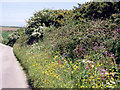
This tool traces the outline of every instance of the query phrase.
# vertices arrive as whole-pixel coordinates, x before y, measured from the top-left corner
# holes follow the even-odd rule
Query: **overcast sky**
[[[27,19],[31,17],[35,11],[37,11],[41,10],[45,8],[52,9],[71,9],[74,7],[72,6],[77,6],[77,3],[81,3],[82,4],[88,1],[91,1],[89,0],[1,0],[0,3],[0,26],[24,26],[26,22],[24,21]]]

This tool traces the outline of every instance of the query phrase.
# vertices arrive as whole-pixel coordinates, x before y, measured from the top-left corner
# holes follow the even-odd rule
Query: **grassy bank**
[[[27,45],[26,41],[28,37],[29,36],[21,37],[21,38],[17,40],[16,44],[14,46],[14,52],[19,59],[20,63],[22,63],[23,66],[27,72],[27,76],[32,85],[32,87],[37,88],[42,88],[40,87],[47,88],[119,88],[120,85],[119,80],[119,73],[120,71],[119,64],[116,64],[116,61],[114,55],[116,54],[112,54],[112,48],[116,49],[113,47],[119,45],[119,43],[117,44],[118,40],[119,41],[119,37],[115,38],[113,37],[120,33],[116,33],[114,36],[114,30],[116,29],[112,30],[106,31],[108,28],[105,30],[107,34],[102,35],[105,32],[97,30],[93,28],[95,30],[94,34],[99,32],[102,33],[97,36],[97,38],[95,34],[94,38],[87,38],[82,34],[81,35],[81,41],[84,41],[83,45],[82,42],[80,47],[79,44],[75,49],[71,51],[69,51],[73,48],[72,45],[77,45],[74,41],[74,37],[78,35],[79,38],[80,33],[82,33],[86,34],[86,32],[93,33],[92,29],[91,31],[83,30],[86,28],[83,28],[74,35],[74,34],[70,35],[70,32],[75,32],[76,29],[75,26],[68,32],[64,31],[65,27],[67,31],[67,26],[65,26],[49,33],[47,32],[43,41],[40,41],[35,43],[31,45]],[[97,22],[100,25],[99,21],[93,23],[96,23],[90,25],[94,26],[92,25],[97,25]],[[77,53],[82,49],[85,54],[81,53]],[[93,43],[91,42],[97,39],[100,42],[95,42]],[[66,32],[65,35],[61,37],[62,32],[63,33]],[[98,43],[104,44],[100,46],[99,47]],[[89,45],[84,47],[84,43],[85,45],[86,43]],[[109,42],[109,46],[106,46],[108,42]],[[86,24],[83,25],[85,25],[87,29],[88,28]],[[89,51],[85,52],[85,49]],[[104,28],[104,24],[102,23],[102,24]],[[71,57],[71,55],[73,56],[75,57]],[[82,58],[83,56],[84,54],[84,58]],[[110,38],[107,37],[112,37]]]
[[[119,3],[98,3],[92,2],[88,3],[82,5],[82,7],[79,3],[79,8],[75,7],[74,10],[42,10],[34,14],[34,16],[29,19],[25,28],[22,32],[17,33],[21,33],[19,38],[14,45],[13,49],[16,56],[26,71],[27,77],[31,84],[33,88],[120,88],[120,24]],[[114,10],[110,12],[111,8]]]
[[[15,31],[2,31],[2,36],[3,38],[2,43],[7,44],[9,40],[8,39],[9,34],[13,33]]]

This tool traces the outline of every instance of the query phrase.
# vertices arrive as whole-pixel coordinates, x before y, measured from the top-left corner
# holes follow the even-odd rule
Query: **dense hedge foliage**
[[[14,47],[14,52],[24,67],[31,83],[34,88],[42,88],[40,87],[49,88],[62,88],[60,87],[69,88],[120,88],[120,76],[119,78],[120,70],[120,13],[120,2],[104,2],[106,3],[100,2],[90,2],[82,5],[80,4],[72,10],[47,10],[45,9],[35,13],[33,17],[28,20],[25,29],[25,33],[21,34]]]
[[[86,3],[82,5],[80,3],[78,7],[79,8],[75,7],[74,12],[76,12],[75,15],[76,13],[75,17],[76,19],[83,18],[87,18],[91,19],[102,18],[102,19],[109,18],[112,14],[119,13],[120,13],[120,2],[92,2],[90,3]]]

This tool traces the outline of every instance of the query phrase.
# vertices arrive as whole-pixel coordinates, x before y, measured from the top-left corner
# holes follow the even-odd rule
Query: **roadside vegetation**
[[[2,39],[2,43],[10,46],[13,47],[14,44],[19,37],[19,35],[22,31],[23,33],[23,28],[21,27],[4,27],[2,26],[1,34],[3,41]],[[13,28],[13,29],[12,30],[12,28]]]
[[[78,7],[74,7],[73,10],[51,10],[47,9],[41,10],[35,13],[34,16],[29,19],[26,23],[25,29],[17,31],[17,35],[15,32],[11,35],[15,41],[12,45],[14,49],[14,53],[23,67],[27,75],[28,80],[33,88],[120,88],[120,2],[105,2],[107,3],[99,2],[88,2],[84,4],[78,4]],[[11,43],[10,39],[9,40]]]

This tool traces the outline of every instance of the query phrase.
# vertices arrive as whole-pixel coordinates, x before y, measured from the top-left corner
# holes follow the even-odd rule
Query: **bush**
[[[7,44],[7,45],[12,46],[13,46],[17,39],[18,39],[20,35],[19,36],[18,32],[14,32],[10,34],[9,33],[8,40],[9,40]]]
[[[111,18],[113,22],[120,24],[120,14],[118,13],[114,13],[116,14],[112,14]]]
[[[40,26],[36,29],[35,30],[34,28],[32,33],[28,35],[28,44],[32,44],[34,42],[38,42],[40,40],[38,39],[43,39],[44,33],[44,32],[46,29],[45,25],[44,27]]]
[[[87,3],[80,5],[82,4],[78,4],[78,8],[76,7],[74,8],[75,16],[76,19],[79,19],[79,17],[84,18],[95,19],[99,19],[97,18],[102,19],[109,18],[112,14],[119,13],[120,13],[120,2],[87,2]]]

